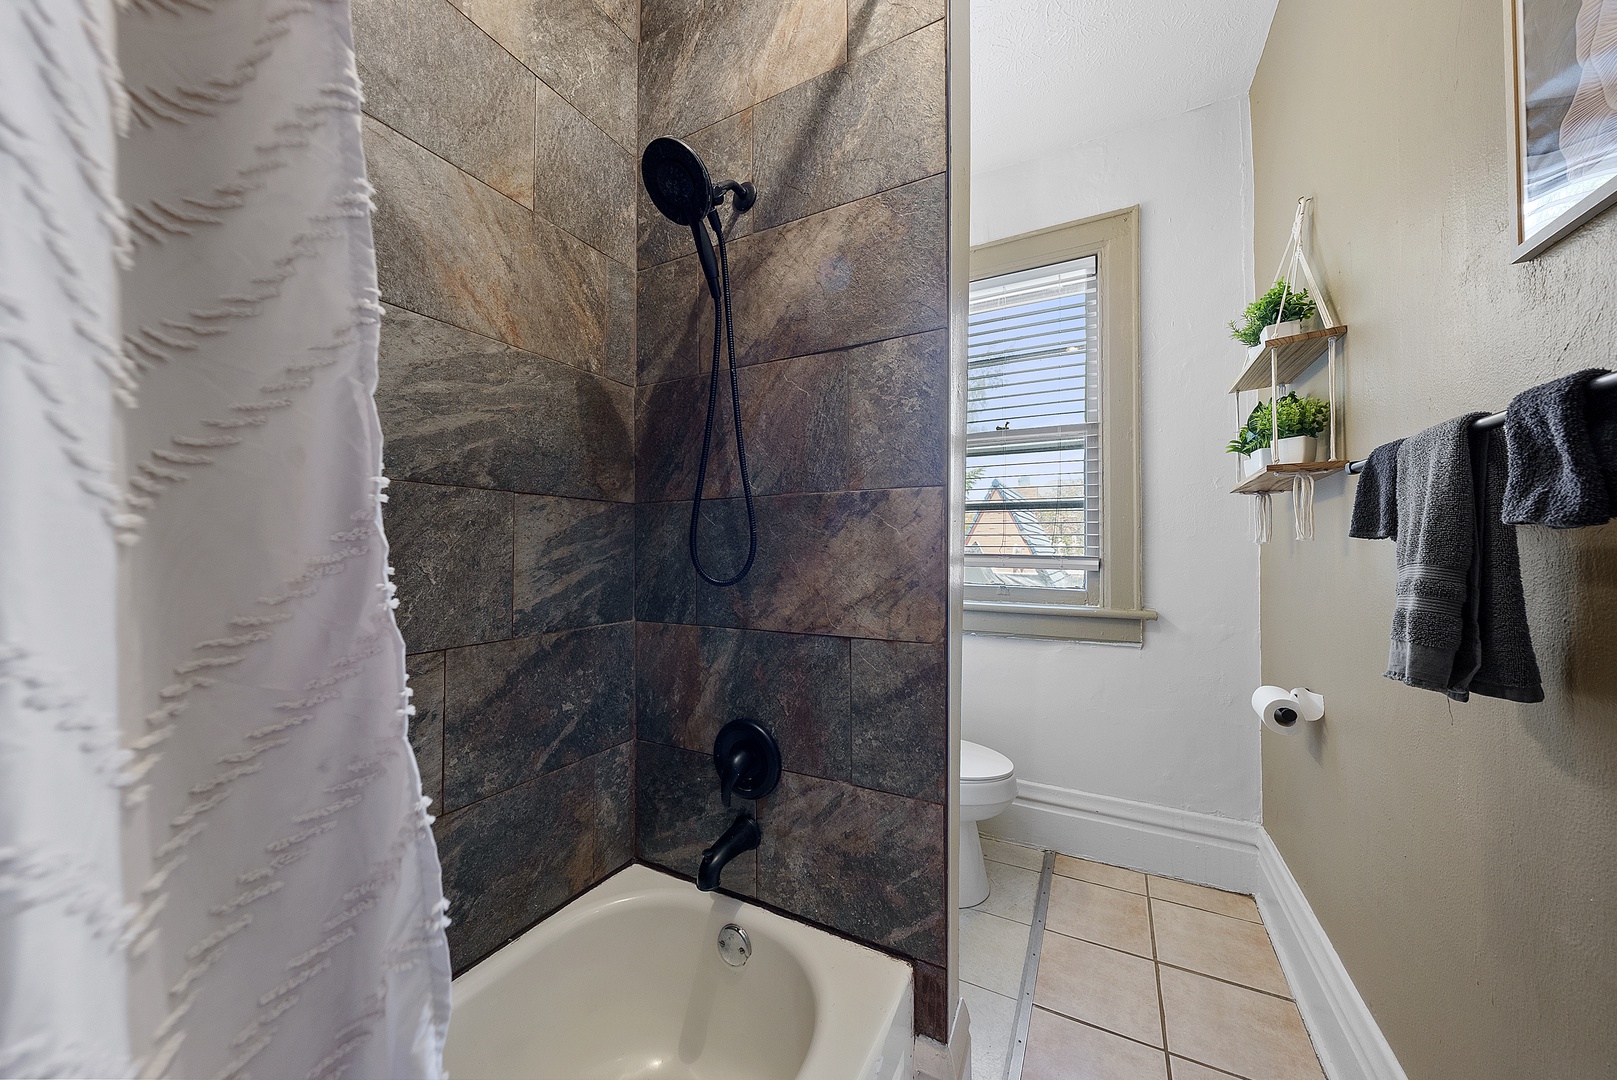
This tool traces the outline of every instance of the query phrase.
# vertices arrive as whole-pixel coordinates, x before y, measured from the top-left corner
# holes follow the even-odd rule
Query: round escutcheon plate
[[[743,929],[732,923],[723,927],[718,937],[717,944],[719,954],[726,964],[733,967],[743,966],[750,957],[752,949],[749,937]]]

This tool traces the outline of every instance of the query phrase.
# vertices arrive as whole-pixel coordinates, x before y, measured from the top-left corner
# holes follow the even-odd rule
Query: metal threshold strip
[[[1015,1019],[1014,1035],[1005,1080],[1021,1080],[1025,1058],[1032,1013],[1034,996],[1052,884],[1055,855],[1054,851],[1044,851],[1043,861],[1037,898],[1034,910]]]

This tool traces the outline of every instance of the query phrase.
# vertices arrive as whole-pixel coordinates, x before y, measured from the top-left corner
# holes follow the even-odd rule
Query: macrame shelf
[[[1272,339],[1252,349],[1250,361],[1231,387],[1230,393],[1268,390],[1271,400],[1278,398],[1280,389],[1296,380],[1324,355],[1328,354],[1328,399],[1330,403],[1330,423],[1324,442],[1328,460],[1296,464],[1273,464],[1247,478],[1233,489],[1233,493],[1251,495],[1292,490],[1294,476],[1301,473],[1327,474],[1344,470],[1348,460],[1337,458],[1341,443],[1340,396],[1337,392],[1340,347],[1348,329],[1345,324]]]
[[[1341,354],[1348,326],[1338,323],[1327,296],[1322,276],[1315,273],[1309,253],[1310,196],[1298,199],[1291,232],[1274,279],[1283,286],[1274,323],[1265,332],[1277,331],[1289,296],[1306,287],[1322,329],[1271,337],[1250,349],[1248,362],[1230,390],[1239,406],[1241,393],[1268,391],[1271,408],[1270,448],[1277,457],[1280,448],[1279,405],[1283,389],[1300,378],[1324,356],[1327,366],[1329,420],[1324,442],[1325,461],[1271,464],[1246,478],[1233,489],[1234,493],[1252,496],[1253,539],[1260,544],[1268,542],[1272,528],[1271,495],[1290,490],[1296,541],[1314,539],[1314,494],[1316,477],[1346,471],[1345,428],[1342,415]]]
[[[1237,494],[1257,494],[1292,491],[1293,482],[1292,477],[1300,473],[1325,474],[1345,471],[1348,461],[1344,460],[1295,464],[1271,464],[1261,472],[1254,474],[1232,490]]]
[[[1273,380],[1281,384],[1293,384],[1331,345],[1331,339],[1344,337],[1349,329],[1345,324],[1284,337],[1274,338],[1252,349],[1250,362],[1231,388],[1232,393],[1270,388]]]

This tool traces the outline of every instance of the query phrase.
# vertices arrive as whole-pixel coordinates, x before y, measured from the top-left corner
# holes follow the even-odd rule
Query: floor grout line
[[[1156,939],[1154,900],[1181,908],[1217,915],[1230,920],[1260,927],[1273,945],[1268,926],[1260,920],[1256,922],[1161,896],[1150,891],[1147,874],[1147,892],[1143,894],[1103,883],[1054,873],[1055,852],[1046,850],[1032,929],[1036,935],[1030,939],[1006,1080],[1020,1080],[1025,1058],[1032,1011],[1039,1009],[1077,1024],[1162,1053],[1166,1078],[1172,1078],[1173,1059],[1177,1058],[1233,1080],[1247,1080],[1240,1075],[1175,1051],[1168,1046],[1165,999],[1162,992],[1162,972],[1164,968],[1200,977],[1218,983],[1296,1005],[1295,998],[1159,959]],[[1146,899],[1148,929],[1151,945],[1151,961],[1156,984],[1163,1044],[1157,1046],[1044,1004],[1034,1004],[1033,998],[1052,885],[1056,875]],[[1140,954],[1069,934],[1058,935],[1124,955],[1144,959]],[[1013,862],[1002,865],[1026,869]]]
[[[984,992],[998,998],[1003,998],[1014,1002],[1016,1000],[1007,995],[966,979],[961,979],[961,982]]]
[[[1172,1056],[1202,1067],[1223,1077],[1228,1077],[1232,1080],[1250,1080],[1245,1077],[1211,1065],[1206,1062],[1175,1052]]]
[[[1152,875],[1127,867],[1115,867],[1139,874],[1146,879],[1146,892],[1139,892],[1103,882],[1057,872],[1056,875],[1066,879],[1100,887],[1128,895],[1143,896],[1149,900],[1172,904],[1176,906],[1218,915],[1238,921],[1262,926],[1261,918],[1256,921],[1178,900],[1168,898],[1150,891],[1150,881],[1153,876],[1160,877],[1160,875]],[[1216,892],[1226,893],[1230,895],[1252,899],[1252,894],[1219,889],[1173,878],[1162,878],[1196,888],[1207,889]],[[985,854],[985,859],[1002,863],[1002,865],[1018,865],[993,859]],[[1113,864],[1094,863],[1098,866],[1110,866]],[[1067,856],[1069,858],[1082,859],[1078,856]],[[1083,859],[1087,862],[1094,862],[1094,860]]]
[[[1108,1034],[1151,1050],[1163,1052],[1166,1058],[1169,1053],[1165,1047],[1160,1047],[1092,1021],[1073,1016],[1047,1005],[1039,1004],[1035,1008],[1088,1028]],[[1174,1056],[1184,1056],[1176,1054]]]
[[[1121,888],[1104,883],[1057,873],[1055,876],[1065,880],[1102,888],[1125,895],[1140,897],[1147,900],[1152,899],[1147,894],[1128,889]]]
[[[1054,875],[1055,852],[1044,851],[1039,889],[1029,930],[1029,940],[1017,1009],[1013,1040],[1007,1065],[1005,1080],[1021,1080],[1032,1016],[1033,1003],[1052,882]]]
[[[1285,995],[1191,968],[1178,964],[1164,962],[1159,960],[1157,964],[1162,967],[1201,977],[1206,979],[1291,1003],[1296,1004],[1295,999]]]
[[[1080,942],[1126,956],[1153,961],[1155,965],[1186,973],[1295,1004],[1295,998],[1183,965],[1165,961],[1157,957],[1154,929],[1154,916],[1148,916],[1149,928],[1152,940],[1152,956],[1148,956],[1099,941],[1053,930],[1047,932],[1066,939]],[[982,912],[989,915],[994,913]]]
[[[1038,1008],[1084,1027],[1111,1035],[1136,1045],[1164,1052],[1165,1064],[1171,1056],[1201,1066],[1214,1072],[1221,1076],[1227,1076],[1235,1080],[1249,1080],[1249,1078],[1218,1068],[1198,1059],[1154,1045],[1083,1019],[1069,1015],[1040,1004]],[[1164,1066],[1171,1070],[1171,1063]]]
[[[1022,870],[1032,873],[1040,873],[1039,870],[1023,866],[1019,864],[985,857],[985,861],[998,865],[1015,869]]]
[[[1155,962],[1154,955],[1144,955],[1134,951],[1074,934],[1048,929],[1047,932],[1056,936],[1090,945],[1123,955]]]
[[[1248,919],[1218,911],[1153,895],[1146,898],[1151,902],[1166,904],[1185,909],[1210,914],[1236,922],[1243,923],[1247,925],[1264,926],[1267,933],[1267,927],[1261,922],[1261,917],[1257,920]]]
[[[1250,923],[1254,921],[1184,902],[1170,899],[1149,891],[1149,875],[1144,875],[1148,880],[1146,892],[1141,892],[1098,881],[1057,872],[1057,876],[1123,893],[1127,895],[1141,896],[1154,901],[1173,904],[1177,906],[1219,915],[1223,917]],[[1251,894],[1229,892],[1230,895],[1251,898]],[[1213,888],[1209,886],[1200,886],[1190,882],[1180,882],[1198,888]],[[1221,893],[1228,890],[1213,890]],[[1095,864],[1104,866],[1110,864]],[[1179,879],[1165,879],[1177,881]],[[1141,871],[1130,871],[1137,873]]]
[[[1046,1005],[1037,1005],[1036,1008],[1047,1012],[1081,1026],[1113,1036],[1142,1047],[1163,1052],[1165,1060],[1165,1067],[1171,1071],[1171,1058],[1177,1058],[1201,1066],[1214,1072],[1221,1076],[1227,1076],[1235,1080],[1250,1080],[1248,1078],[1211,1065],[1206,1062],[1169,1049],[1165,1047],[1159,1047],[1134,1037],[1079,1017],[1073,1016]]]
[[[1019,926],[1028,927],[1031,923],[1022,921],[990,911],[982,910],[979,908],[967,908],[962,910],[973,912],[973,914],[992,918]]]

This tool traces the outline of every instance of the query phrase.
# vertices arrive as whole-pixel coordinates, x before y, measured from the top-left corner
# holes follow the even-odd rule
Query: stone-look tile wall
[[[687,137],[719,178],[754,180],[759,202],[729,230],[741,391],[759,527],[758,561],[745,582],[726,590],[702,584],[689,566],[686,538],[711,358],[712,310],[687,231],[665,223],[642,194],[638,211],[638,356],[634,411],[636,458],[636,857],[687,876],[735,813],[720,806],[710,752],[718,727],[735,716],[755,717],[778,735],[787,773],[778,791],[755,807],[764,829],[762,848],[726,869],[725,888],[913,960],[917,976],[919,1030],[944,1036],[948,919],[946,558],[947,260],[945,42],[942,0],[697,0],[644,0],[640,14],[639,139]],[[716,436],[703,531],[708,571],[727,577],[745,555],[745,525],[726,404]]]
[[[719,805],[709,753],[717,727],[732,716],[755,716],[780,736],[788,775],[759,807],[764,846],[727,869],[726,888],[913,960],[921,1031],[943,1035],[948,912],[945,498],[947,409],[944,29],[942,0],[700,0],[354,0],[385,319],[379,392],[391,486],[387,522],[417,712],[411,732],[427,793],[435,799],[456,970],[466,968],[635,856],[687,876],[732,816]],[[636,183],[637,148],[660,133],[688,137],[719,177],[754,180],[761,199],[730,228],[742,389],[760,526],[759,562],[745,583],[725,591],[698,583],[684,550],[713,324],[688,232],[661,221]],[[744,538],[733,449],[721,423],[709,485],[708,552],[715,569],[735,566]]]
[[[416,709],[411,736],[434,812],[452,923],[449,931],[454,967],[460,972],[631,859],[633,843],[633,436],[637,9],[629,0],[352,0],[358,62],[366,93],[365,150],[378,205],[374,221],[384,318],[378,393],[391,486],[385,515]]]

